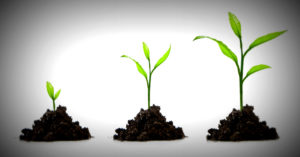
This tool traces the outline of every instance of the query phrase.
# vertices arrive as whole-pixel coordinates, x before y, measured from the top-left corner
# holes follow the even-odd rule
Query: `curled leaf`
[[[223,42],[208,36],[198,36],[194,38],[194,41],[200,39],[207,38],[212,40],[218,43],[219,46],[223,54],[231,59],[237,64],[238,64],[238,60],[236,55],[228,48],[228,46],[223,43]]]
[[[141,74],[145,77],[146,81],[147,79],[148,81],[147,74],[140,64],[135,60],[132,58],[126,55],[122,55],[121,57],[128,58],[132,60],[132,61],[136,63],[136,66],[140,74]]]

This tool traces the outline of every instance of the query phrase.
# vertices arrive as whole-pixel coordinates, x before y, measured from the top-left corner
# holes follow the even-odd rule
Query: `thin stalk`
[[[245,52],[244,55],[244,58],[252,48],[249,47]]]
[[[151,87],[151,76],[152,78],[151,66],[150,59],[149,61],[149,82],[147,83],[148,87],[148,109],[150,109],[150,101]]]
[[[152,73],[150,73],[149,78],[148,91],[148,109],[150,109],[150,97],[151,89],[150,91],[151,87],[151,81]]]
[[[240,109],[242,112],[243,108],[243,77],[244,61],[243,46],[242,42],[242,38],[241,37],[239,38],[240,42],[241,56],[241,64],[239,76],[240,93]]]
[[[53,100],[53,111],[55,111],[55,100]]]

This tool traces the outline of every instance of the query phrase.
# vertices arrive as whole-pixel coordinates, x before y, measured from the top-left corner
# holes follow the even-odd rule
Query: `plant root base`
[[[160,107],[154,105],[149,108],[151,109],[145,110],[141,109],[140,111],[134,119],[135,120],[129,120],[127,126],[126,124],[126,129],[120,128],[116,129],[115,132],[118,133],[114,135],[114,139],[116,140],[125,141],[123,140],[130,141],[139,141],[160,140],[170,140],[181,139],[185,137],[182,128],[179,127],[177,128],[174,126],[172,121],[166,122],[166,118],[160,113]]]
[[[220,120],[220,123],[217,130],[212,128],[208,130],[207,140],[224,141],[236,141],[259,140],[265,140],[278,139],[279,137],[277,133],[275,128],[269,128],[266,123],[265,121],[259,122],[259,117],[255,115],[253,111],[255,107],[246,105],[243,109],[242,112],[239,110],[233,109],[233,110],[226,119]]]
[[[88,128],[83,128],[80,126],[78,121],[74,122],[72,122],[72,118],[66,113],[66,107],[58,106],[56,110],[57,111],[51,111],[48,109],[44,115],[39,119],[41,120],[35,120],[33,125],[31,129],[26,128],[21,131],[22,133],[20,136],[20,140],[31,141],[61,141],[78,140],[82,140],[91,138],[90,132],[89,132]]]

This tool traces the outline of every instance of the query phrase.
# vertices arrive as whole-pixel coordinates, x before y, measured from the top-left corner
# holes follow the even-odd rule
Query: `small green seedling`
[[[150,109],[150,97],[151,81],[152,75],[156,68],[164,62],[168,57],[171,49],[171,44],[170,46],[166,53],[159,59],[152,70],[151,69],[150,56],[150,52],[148,47],[143,41],[143,48],[145,56],[148,61],[149,68],[149,72],[148,76],[147,74],[141,65],[137,61],[130,57],[125,55],[120,56],[131,59],[134,63],[135,62],[137,69],[141,75],[142,74],[145,78],[147,83],[148,93],[148,109]]]
[[[46,85],[48,94],[52,100],[53,102],[53,110],[54,112],[56,108],[55,101],[58,97],[60,95],[61,89],[56,92],[54,96],[54,88],[51,83],[47,81]]]
[[[243,106],[243,84],[246,79],[251,75],[254,73],[264,69],[271,68],[270,66],[262,64],[256,65],[251,68],[250,69],[247,73],[245,77],[243,74],[245,73],[243,72],[244,66],[244,61],[245,57],[248,53],[251,50],[255,47],[266,42],[271,40],[286,32],[287,30],[276,32],[270,33],[260,37],[250,44],[249,48],[244,52],[243,49],[242,37],[241,30],[241,26],[240,22],[236,16],[232,13],[230,12],[228,13],[229,17],[229,21],[232,29],[235,34],[238,38],[240,43],[241,55],[241,61],[240,65],[239,65],[237,56],[236,56],[234,52],[229,49],[223,42],[211,37],[207,36],[195,36],[194,41],[198,39],[207,38],[217,42],[223,54],[233,60],[237,68],[239,77],[240,95],[240,109],[242,112]]]

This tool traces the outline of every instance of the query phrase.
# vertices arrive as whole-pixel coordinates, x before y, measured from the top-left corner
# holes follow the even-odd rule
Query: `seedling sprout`
[[[151,80],[153,72],[155,71],[157,67],[163,63],[168,57],[171,49],[171,44],[170,46],[166,53],[159,59],[152,70],[151,70],[150,53],[148,46],[143,41],[143,48],[145,56],[148,61],[149,69],[148,76],[147,74],[141,65],[134,59],[126,55],[122,55],[121,57],[128,58],[135,62],[137,69],[139,72],[139,73],[143,75],[146,80],[147,84],[148,94],[148,109],[150,109],[150,98]]]
[[[58,90],[55,94],[54,96],[54,88],[51,83],[47,81],[46,84],[48,94],[52,100],[53,104],[53,111],[57,110],[56,109],[56,106],[55,101],[58,97],[60,95],[61,89]]]
[[[229,21],[232,29],[234,33],[238,38],[240,43],[241,59],[240,65],[238,62],[238,59],[234,52],[229,49],[227,45],[226,45],[221,41],[211,37],[207,36],[197,36],[194,38],[194,42],[196,40],[205,38],[213,40],[213,41],[217,42],[223,54],[233,60],[237,68],[238,73],[239,77],[240,97],[240,109],[242,112],[243,106],[243,85],[245,80],[251,75],[256,72],[260,71],[264,69],[271,68],[270,66],[262,64],[256,65],[251,68],[250,69],[244,77],[244,60],[249,51],[253,49],[255,47],[273,39],[279,36],[287,31],[288,30],[285,30],[277,32],[270,33],[262,36],[258,38],[253,42],[252,42],[248,48],[244,53],[243,48],[243,44],[242,39],[241,26],[240,22],[236,16],[232,13],[230,12],[228,13],[229,17]]]

